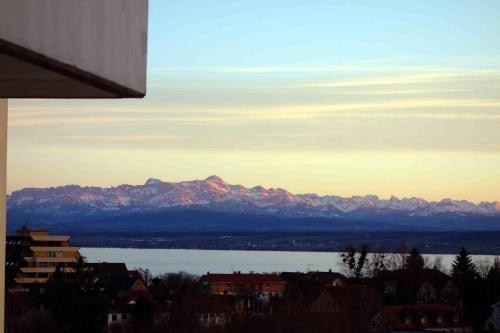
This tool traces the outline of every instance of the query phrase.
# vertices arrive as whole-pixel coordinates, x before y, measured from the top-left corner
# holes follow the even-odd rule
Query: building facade
[[[460,333],[466,333],[473,332],[471,325],[465,319],[463,313],[454,306],[447,304],[414,304],[412,305],[400,305],[382,306],[381,311],[387,322],[392,332],[437,332]]]
[[[70,246],[70,236],[66,235],[49,235],[46,230],[34,229],[23,227],[17,231],[15,235],[7,236],[6,261],[7,286],[10,291],[25,291],[34,285],[45,284],[58,267],[63,273],[73,273],[75,265],[80,258],[79,247]]]
[[[231,274],[211,274],[209,273],[201,277],[201,282],[207,286],[211,294],[226,295],[235,295],[244,296],[251,295],[261,300],[267,301],[273,297],[281,297],[285,291],[286,283],[281,276],[274,274],[256,274],[254,273],[244,274],[237,272]]]

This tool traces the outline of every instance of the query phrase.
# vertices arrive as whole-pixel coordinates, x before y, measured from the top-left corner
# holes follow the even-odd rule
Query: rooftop
[[[400,305],[382,306],[381,308],[382,312],[389,322],[392,328],[397,329],[415,329],[421,327],[450,327],[465,326],[467,325],[460,313],[454,306],[447,304],[415,304],[411,305]]]
[[[262,274],[250,273],[246,274],[238,273],[234,273],[232,274],[207,274],[202,276],[200,280],[210,283],[284,283],[285,281],[279,275],[273,274]]]

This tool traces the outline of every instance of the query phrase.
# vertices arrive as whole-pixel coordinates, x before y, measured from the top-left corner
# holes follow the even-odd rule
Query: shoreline
[[[263,252],[286,253],[311,253],[334,254],[342,253],[342,251],[306,250],[290,250],[268,249],[260,249],[250,248],[246,249],[218,248],[197,248],[177,247],[173,248],[159,247],[130,247],[108,246],[104,245],[100,246],[88,246],[77,244],[73,244],[76,246],[87,249],[105,249],[128,250],[170,250],[193,251],[201,251],[224,252]],[[419,250],[422,255],[433,256],[454,256],[459,253],[441,253],[421,251]],[[500,257],[500,253],[476,252],[472,252],[471,256],[483,256]],[[399,252],[382,252],[385,254],[396,254]]]
[[[185,272],[197,275],[202,275],[208,272],[217,273],[232,273],[236,271],[263,273],[325,271],[344,272],[345,268],[342,263],[339,253],[327,252],[314,252],[262,251],[216,250],[170,249],[144,249],[102,248],[84,248],[80,249],[81,254],[86,257],[89,262],[123,262],[129,267],[147,269],[154,274]],[[439,261],[441,271],[448,272],[455,258],[456,254],[424,254],[423,256],[430,267]],[[496,256],[492,255],[472,255],[473,261],[478,263],[485,261],[492,263]]]

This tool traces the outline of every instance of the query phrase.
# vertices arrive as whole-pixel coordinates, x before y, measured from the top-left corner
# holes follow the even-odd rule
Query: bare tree
[[[389,262],[389,258],[386,253],[385,249],[383,247],[379,247],[373,252],[369,254],[366,265],[366,276],[371,277],[375,277],[380,272],[386,269],[390,266]]]
[[[489,259],[488,258],[484,258],[475,261],[474,264],[476,268],[476,270],[478,274],[482,279],[486,279],[488,276],[488,274],[493,266],[493,265]]]
[[[136,270],[140,275],[143,280],[146,284],[146,285],[150,285],[152,279],[152,275],[149,269],[137,268]]]
[[[391,256],[390,261],[390,268],[394,270],[397,269],[402,269],[406,268],[407,263],[407,259],[409,255],[405,242],[401,242],[399,246],[398,251]]]
[[[440,256],[436,256],[432,264],[432,268],[439,270],[443,272],[445,272],[445,269],[442,262],[443,258]]]
[[[362,277],[367,260],[368,256],[368,247],[365,243],[357,247],[350,245],[347,246],[344,253],[341,253],[342,263],[346,269],[346,272],[350,275],[356,278]]]

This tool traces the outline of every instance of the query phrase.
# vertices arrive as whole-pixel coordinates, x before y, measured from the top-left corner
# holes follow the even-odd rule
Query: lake
[[[249,272],[264,272],[303,271],[324,271],[331,270],[342,272],[339,253],[331,252],[297,252],[275,251],[246,251],[212,250],[164,249],[101,248],[81,248],[80,253],[87,258],[88,262],[124,262],[129,269],[140,268],[149,269],[153,274],[183,271],[193,274],[200,275],[207,272],[218,273],[230,273],[234,271]],[[449,269],[456,255],[423,255],[428,258],[432,264],[437,256],[442,258],[442,264],[444,268]],[[488,260],[493,261],[496,256],[480,255],[473,255],[473,260],[477,262]]]

